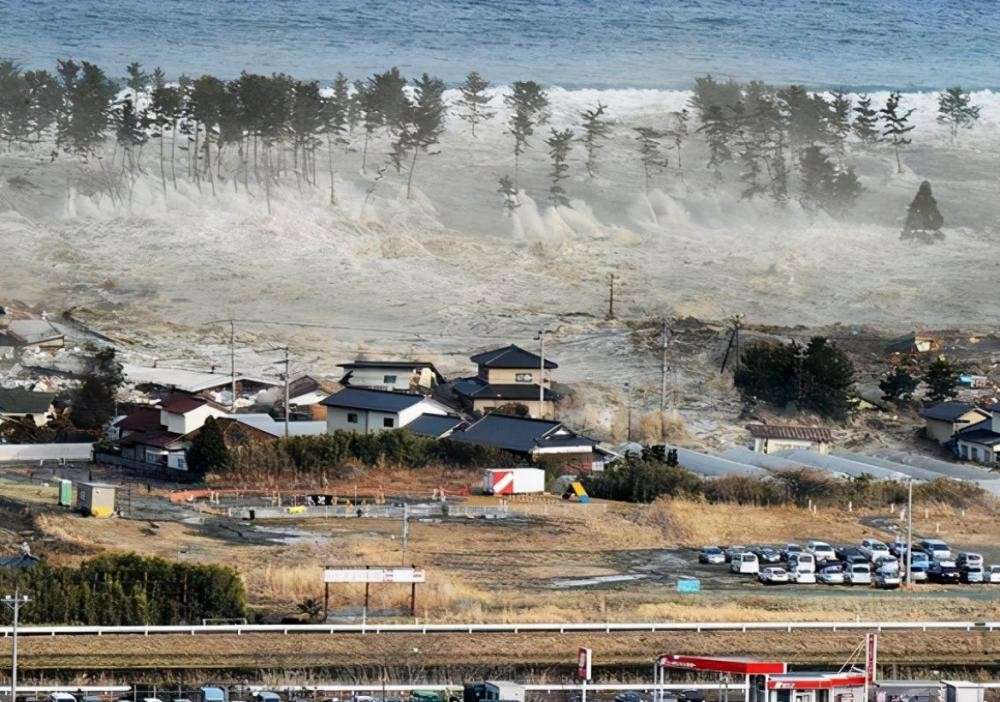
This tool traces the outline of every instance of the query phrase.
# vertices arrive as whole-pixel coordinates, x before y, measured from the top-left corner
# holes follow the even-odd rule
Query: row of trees
[[[243,584],[237,573],[229,567],[174,562],[131,554],[102,556],[84,561],[78,568],[50,566],[43,561],[25,570],[4,569],[0,574],[0,583],[6,592],[13,592],[15,587],[32,598],[31,603],[22,609],[21,623],[42,624],[126,625],[199,623],[206,618],[243,618],[246,614],[246,596]],[[5,610],[0,615],[3,624],[9,625],[10,613]]]
[[[907,495],[907,485],[901,481],[875,480],[866,475],[842,479],[834,478],[822,471],[807,469],[780,472],[766,479],[751,476],[733,475],[710,479],[702,478],[647,448],[640,456],[630,455],[601,473],[594,473],[581,478],[589,495],[605,499],[647,503],[662,497],[673,497],[703,499],[710,503],[722,503],[805,506],[809,504],[842,506],[850,502],[857,506],[880,506],[905,502]],[[914,499],[931,502],[939,502],[963,508],[984,500],[988,496],[979,486],[943,478],[914,485]]]
[[[449,111],[469,125],[471,134],[496,116],[488,80],[473,71],[458,88],[458,99],[450,105],[444,99],[445,83],[425,73],[410,81],[395,67],[355,81],[339,73],[324,90],[318,81],[303,81],[284,74],[265,75],[247,72],[234,79],[181,76],[170,82],[160,68],[147,73],[139,63],[128,64],[122,80],[114,80],[93,63],[59,60],[55,72],[24,70],[14,61],[0,61],[0,139],[9,149],[51,144],[52,158],[61,153],[98,163],[108,191],[116,201],[130,198],[132,180],[144,167],[143,152],[151,142],[156,148],[163,191],[183,176],[214,193],[221,182],[228,179],[234,189],[263,188],[269,204],[273,184],[292,175],[299,187],[318,186],[321,151],[325,147],[331,205],[336,203],[337,150],[359,149],[363,174],[373,170],[370,193],[390,168],[404,177],[411,197],[419,156],[437,153]],[[799,85],[778,88],[754,81],[744,85],[707,76],[696,80],[689,108],[669,114],[663,124],[630,128],[645,189],[672,163],[683,178],[683,146],[695,135],[707,144],[707,167],[721,178],[732,169],[742,184],[742,198],[769,196],[782,204],[791,197],[790,177],[799,172],[798,196],[805,204],[837,213],[846,211],[861,190],[856,175],[844,162],[849,142],[869,148],[882,143],[892,146],[901,169],[900,153],[910,142],[912,108],[903,107],[901,95],[895,91],[880,108],[864,93],[854,101],[845,92],[811,93]],[[584,172],[593,179],[600,171],[601,151],[617,126],[601,102],[580,112],[575,125],[560,130],[550,127],[544,141],[551,165],[548,196],[553,205],[566,204],[571,151],[582,148]],[[534,144],[535,133],[550,122],[549,96],[535,81],[517,81],[502,96],[510,115],[503,127],[510,138],[514,172],[501,176],[499,189],[508,208],[518,206],[522,157]],[[955,86],[940,93],[938,119],[955,135],[978,122],[980,111],[967,91]],[[371,148],[376,142],[386,148],[383,160],[370,164]],[[114,144],[108,160],[107,143]]]

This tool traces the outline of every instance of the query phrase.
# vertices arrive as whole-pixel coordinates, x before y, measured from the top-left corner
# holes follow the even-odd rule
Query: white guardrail
[[[743,622],[573,623],[390,624],[219,624],[197,625],[58,626],[18,626],[18,636],[88,636],[188,634],[192,635],[257,634],[447,634],[524,633],[541,632],[552,633],[689,632],[810,631],[924,631],[937,630],[974,631],[994,631],[1000,629],[1000,621],[842,621],[838,622]],[[0,628],[4,637],[10,636],[12,631],[10,626]]]

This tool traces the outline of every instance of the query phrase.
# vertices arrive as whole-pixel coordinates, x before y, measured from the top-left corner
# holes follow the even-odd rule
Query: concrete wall
[[[0,462],[25,462],[45,460],[91,461],[93,443],[63,444],[0,444]]]
[[[823,442],[815,442],[807,440],[779,439],[767,439],[755,438],[754,443],[754,450],[759,453],[775,453],[788,450],[811,450],[823,455],[828,453],[829,447],[827,443]]]

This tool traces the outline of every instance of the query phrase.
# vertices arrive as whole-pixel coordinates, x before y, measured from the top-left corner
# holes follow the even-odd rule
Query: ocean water
[[[97,62],[118,75],[130,60],[163,67],[170,76],[208,72],[228,78],[246,69],[264,72],[283,71],[301,77],[329,81],[338,70],[356,78],[395,63],[410,75],[426,70],[453,83],[475,68],[496,84],[529,78],[567,88],[686,88],[696,76],[708,72],[741,80],[755,78],[778,83],[799,82],[815,87],[930,89],[956,84],[975,89],[1000,88],[1000,4],[994,0],[713,0],[295,0],[0,0],[0,55],[33,67],[53,65],[56,58],[68,56]]]

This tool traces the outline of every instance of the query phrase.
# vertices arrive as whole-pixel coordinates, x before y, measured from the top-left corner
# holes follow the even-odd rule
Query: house
[[[210,393],[219,401],[229,402],[234,377],[229,373],[197,371],[185,369],[125,364],[122,369],[127,380],[141,390],[164,396],[179,392],[192,395]],[[237,373],[236,378],[236,388],[237,396],[255,394],[264,390],[282,385],[278,380],[246,375]]]
[[[1000,405],[991,406],[990,417],[974,424],[958,430],[955,435],[955,450],[960,458],[992,466],[1000,465]]]
[[[347,387],[321,401],[327,409],[327,431],[331,433],[338,430],[372,433],[406,426],[422,415],[449,415],[449,408],[437,401],[418,393],[399,392],[353,387]]]
[[[886,346],[886,350],[892,353],[907,354],[911,354],[924,353],[941,349],[940,340],[935,337],[914,332],[895,339],[889,342]]]
[[[358,360],[338,365],[346,371],[340,381],[341,385],[386,390],[424,392],[430,392],[438,385],[444,382],[444,378],[432,363],[424,361],[395,361]]]
[[[482,415],[500,407],[508,414],[515,408],[523,408],[530,418],[552,418],[555,414],[555,405],[561,396],[552,390],[550,371],[559,368],[557,364],[546,358],[543,370],[541,357],[514,345],[470,356],[470,360],[478,366],[478,375],[453,381],[450,386],[452,392],[465,409]]]
[[[991,417],[990,413],[970,403],[958,401],[945,401],[921,410],[920,415],[925,421],[925,433],[927,437],[936,441],[942,445],[948,444],[959,431],[977,424]]]
[[[228,415],[217,419],[225,444],[229,447],[251,443],[255,441],[272,441],[285,436],[285,425],[283,421],[275,420],[270,414],[254,414]],[[288,436],[315,436],[327,434],[326,421],[289,421],[288,426]]]
[[[143,464],[153,468],[166,468],[183,471],[187,471],[186,452],[192,443],[188,437],[167,431],[158,430],[149,432],[133,433],[120,440],[121,458]]]
[[[422,414],[404,427],[412,433],[429,438],[439,439],[447,437],[453,431],[462,426],[464,422],[461,418],[454,415]]]
[[[209,416],[220,417],[228,413],[225,407],[203,397],[175,394],[165,400],[160,406],[160,424],[169,432],[180,435],[188,434],[202,427]]]
[[[35,347],[45,350],[56,350],[64,347],[64,335],[49,322],[44,319],[12,319],[7,323],[6,334],[17,346],[26,347]]]
[[[832,433],[828,428],[811,426],[754,424],[746,426],[754,441],[753,450],[759,453],[775,453],[780,451],[802,449],[814,451],[821,454],[826,454],[832,441]]]
[[[602,470],[609,453],[599,448],[596,440],[578,434],[557,421],[496,414],[489,414],[465,427],[451,432],[443,438],[453,441],[498,449],[520,456],[533,463],[556,466],[565,472],[582,473]]]
[[[341,388],[340,384],[329,380],[316,378],[309,375],[304,375],[291,381],[288,390],[290,412],[297,416],[305,416],[314,421],[325,421],[327,413],[326,407],[320,403],[324,399]],[[283,405],[283,396],[279,404]]]
[[[33,422],[35,426],[43,426],[48,422],[54,411],[53,404],[56,394],[31,391],[23,388],[0,388],[0,423],[6,419],[24,419]]]
[[[137,407],[127,415],[115,419],[109,428],[108,438],[113,441],[117,441],[131,434],[157,431],[161,430],[161,411],[159,407],[150,405]]]

